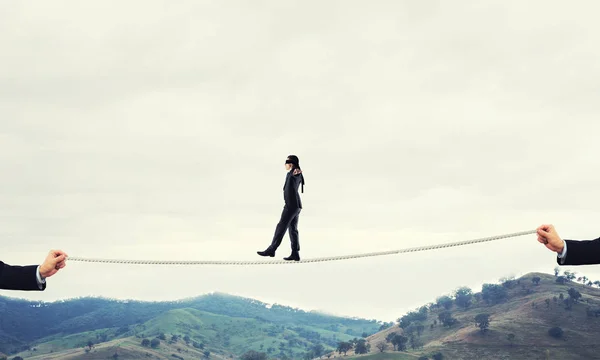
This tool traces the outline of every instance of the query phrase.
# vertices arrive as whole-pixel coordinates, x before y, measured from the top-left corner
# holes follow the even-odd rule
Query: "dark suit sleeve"
[[[563,262],[563,259],[557,258],[557,263],[560,265],[585,265],[600,264],[600,238],[592,240],[569,240],[565,239],[566,245],[567,246],[566,255]]]
[[[38,265],[16,266],[12,266],[0,261],[0,289],[9,290],[34,291],[40,291],[46,289],[46,283],[42,284],[41,289],[37,281],[37,275],[36,273]]]

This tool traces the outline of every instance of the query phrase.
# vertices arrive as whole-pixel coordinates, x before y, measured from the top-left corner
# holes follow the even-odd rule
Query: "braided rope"
[[[504,239],[519,236],[536,233],[536,230],[533,230],[476,239],[449,243],[416,247],[397,250],[337,256],[330,257],[312,258],[299,261],[274,260],[250,261],[194,261],[176,260],[172,261],[158,260],[136,260],[114,259],[85,258],[77,257],[68,257],[69,262],[70,261],[109,263],[136,264],[169,265],[261,265],[288,264],[307,263],[333,261],[340,260],[379,256],[403,253],[423,251],[467,245]]]

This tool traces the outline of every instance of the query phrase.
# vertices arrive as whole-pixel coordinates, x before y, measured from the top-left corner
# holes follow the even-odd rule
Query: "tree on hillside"
[[[500,279],[501,286],[502,286],[505,288],[510,289],[514,288],[517,284],[518,283],[514,278],[513,276],[509,277],[505,277]]]
[[[369,352],[370,350],[370,344],[365,341],[367,340],[363,339],[359,339],[361,340],[358,340],[355,346],[355,354],[365,354]]]
[[[568,281],[571,281],[576,278],[576,272],[566,271],[565,270],[564,275]]]
[[[556,283],[563,284],[564,284],[568,281],[566,277],[562,275],[561,275],[556,278]]]
[[[141,343],[142,346],[146,347],[150,346],[150,340],[146,338],[144,338]]]
[[[456,304],[461,307],[466,309],[467,308],[471,305],[473,294],[471,289],[467,287],[461,287],[456,290],[454,295]]]
[[[555,278],[556,277],[558,276],[560,272],[560,269],[557,265],[554,269]]]
[[[554,327],[550,329],[549,328],[548,334],[553,337],[556,338],[561,338],[563,335],[563,330],[559,327]]]
[[[433,360],[443,360],[444,358],[443,354],[440,352],[437,353],[432,356]]]
[[[445,311],[438,314],[438,317],[443,326],[447,327],[451,327],[458,322],[457,319],[453,318],[450,311]]]
[[[507,338],[511,346],[512,346],[513,343],[515,339],[515,334],[511,333],[509,333],[508,335],[507,333]]]
[[[380,352],[384,352],[387,348],[388,346],[386,342],[382,341],[379,341],[376,346],[379,350]]]
[[[423,347],[423,343],[420,339],[420,338],[413,336],[412,335],[409,339],[409,343],[410,343],[412,349],[415,349]]]
[[[451,297],[445,295],[443,296],[438,297],[436,302],[440,307],[444,307],[446,310],[450,310],[454,302]]]
[[[405,334],[411,336],[415,333],[417,333],[420,337],[425,327],[422,322],[418,321],[415,321],[410,324],[405,330]]]
[[[500,285],[494,284],[482,284],[482,297],[485,302],[492,305],[500,303],[507,299],[508,295],[506,288]]]
[[[126,333],[130,331],[130,330],[129,326],[122,326],[115,332],[115,336],[118,336]]]
[[[158,338],[154,338],[154,340],[153,338],[150,344],[152,348],[157,348],[160,344],[160,340]]]
[[[312,346],[311,351],[314,355],[316,357],[320,357],[324,354],[325,350],[324,346],[323,345],[319,343]]]
[[[569,297],[573,299],[576,303],[581,297],[581,295],[579,291],[578,291],[574,288],[570,288],[568,291]]]
[[[408,338],[402,335],[395,333],[393,337],[392,337],[390,341],[393,345],[395,350],[400,351],[405,351],[408,340]]]
[[[542,278],[535,276],[537,277],[533,277],[532,280],[532,281],[535,285],[539,285],[539,283],[541,279]]]
[[[590,317],[594,316],[595,317],[599,317],[600,315],[600,308],[595,308],[593,309],[589,307],[586,308],[586,313],[588,317]]]
[[[479,327],[481,332],[484,333],[487,331],[490,323],[490,314],[484,313],[475,316],[475,323],[477,327]]]
[[[343,341],[339,341],[337,349],[338,353],[344,353],[344,355],[346,355],[348,351],[352,349],[353,348],[353,344],[349,342]]]
[[[404,329],[408,327],[413,321],[425,321],[427,318],[427,308],[424,306],[417,311],[412,311],[410,312],[398,319],[399,325],[398,324],[399,327]]]
[[[573,298],[569,297],[567,297],[567,298],[563,300],[564,305],[566,310],[572,310],[572,305],[573,307],[574,302]]]
[[[203,352],[203,356],[205,359],[209,359],[211,354],[212,353],[208,350],[204,350]]]

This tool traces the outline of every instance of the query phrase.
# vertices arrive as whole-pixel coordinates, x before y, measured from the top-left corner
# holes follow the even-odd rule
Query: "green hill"
[[[432,302],[406,314],[398,319],[398,323],[359,342],[342,343],[339,351],[327,355],[355,359],[458,359],[600,359],[600,296],[599,281],[591,282],[585,277],[576,278],[574,273],[567,272],[563,274],[550,275],[541,273],[530,273],[518,279],[503,279],[497,284],[484,284],[480,292],[475,293],[469,288],[460,288],[453,294],[441,296]],[[342,353],[347,349],[347,357]]]
[[[53,303],[34,303],[0,297],[0,341],[10,360],[19,355],[24,359],[198,359],[202,358],[219,359],[241,358],[246,360],[340,358],[369,360],[478,359],[600,359],[600,288],[600,283],[566,271],[562,276],[558,271],[554,274],[531,273],[517,279],[507,278],[493,284],[484,284],[478,293],[464,286],[400,317],[396,324],[326,315],[224,294],[214,294],[173,302],[141,302],[86,298]]]
[[[315,348],[334,349],[338,342],[377,332],[384,325],[378,321],[333,316],[277,305],[270,305],[251,299],[217,293],[173,302],[147,302],[86,298],[48,303],[39,303],[0,297],[0,350],[8,354],[11,358],[18,355],[24,358],[58,356],[65,358],[89,357],[97,353],[112,352],[110,356],[127,350],[129,359],[135,353],[142,357],[150,351],[173,359],[172,355],[185,351],[198,357],[208,351],[214,356],[239,356],[251,349],[274,356],[296,358]],[[161,343],[156,349],[148,344],[155,339]],[[147,347],[142,345],[143,339],[148,339]],[[174,351],[173,345],[178,347],[175,353],[168,353]],[[88,347],[88,353],[83,352]]]

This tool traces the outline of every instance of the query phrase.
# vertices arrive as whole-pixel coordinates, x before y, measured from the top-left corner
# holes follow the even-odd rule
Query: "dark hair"
[[[295,155],[288,155],[288,159],[291,161],[292,165],[293,168],[297,168],[297,169],[301,170],[298,157]]]

